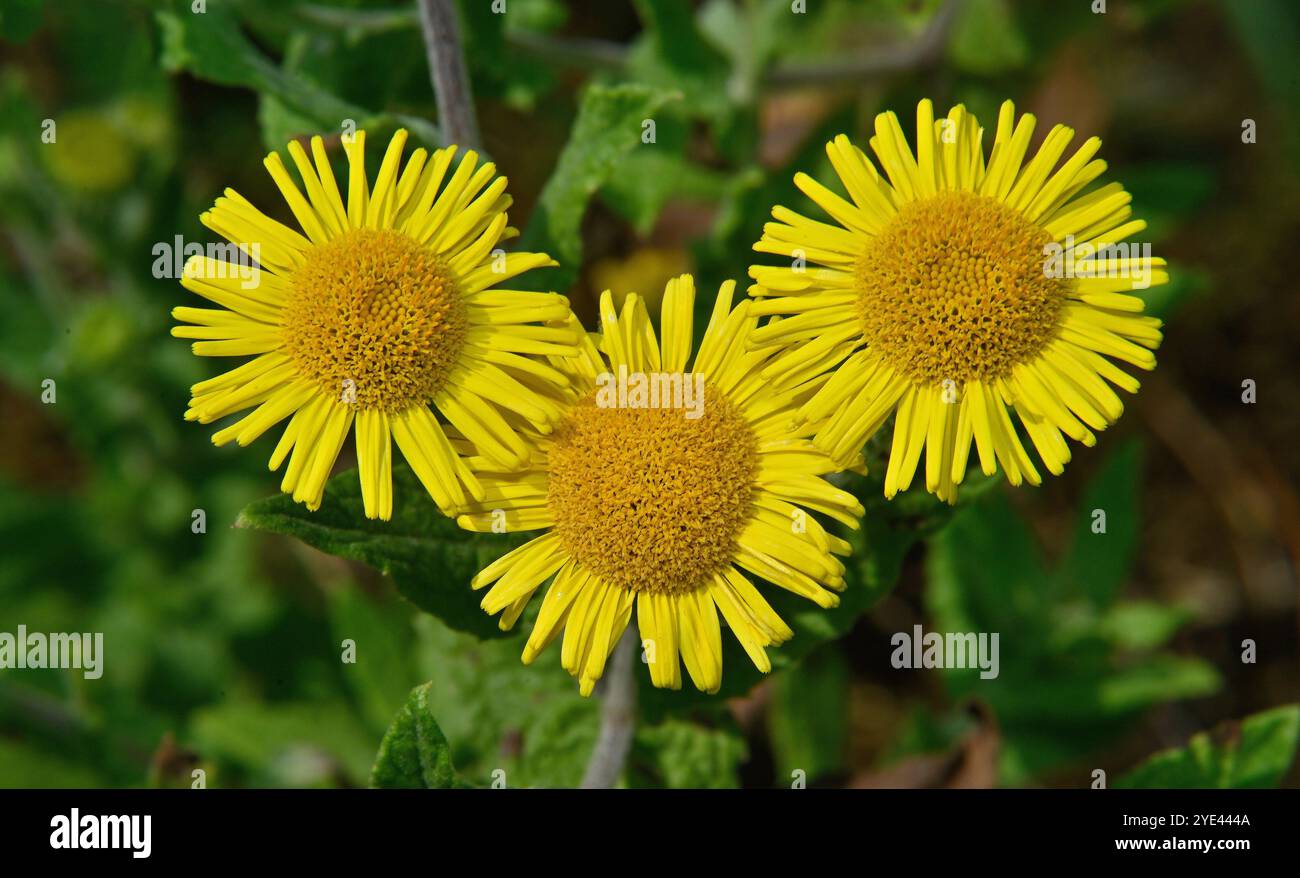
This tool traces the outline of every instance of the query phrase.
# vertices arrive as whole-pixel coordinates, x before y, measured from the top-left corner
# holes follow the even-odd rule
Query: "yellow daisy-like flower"
[[[1014,411],[1047,470],[1058,475],[1072,455],[1063,435],[1092,446],[1095,434],[1119,418],[1124,405],[1109,384],[1136,393],[1139,383],[1109,358],[1152,370],[1161,322],[1143,314],[1144,302],[1131,290],[1168,281],[1164,260],[1149,257],[1149,246],[1120,243],[1146,228],[1142,220],[1130,220],[1130,195],[1116,182],[1080,195],[1107,167],[1095,157],[1101,142],[1092,137],[1054,171],[1075,132],[1055,125],[1032,160],[1024,161],[1035,123],[1031,114],[1016,119],[1012,102],[1003,103],[987,167],[978,120],[959,105],[937,121],[928,99],[917,106],[917,153],[913,155],[893,112],[877,115],[872,146],[886,177],[843,134],[827,145],[828,156],[851,200],[841,198],[805,174],[795,176],[795,184],[838,224],[827,224],[777,206],[755,250],[794,258],[792,266],[751,266],[756,315],[783,315],[754,332],[753,345],[783,347],[764,375],[786,388],[836,370],[798,412],[816,430],[815,442],[839,461],[856,452],[893,412],[896,416],[885,486],[886,497],[910,486],[924,448],[926,489],[951,502],[966,473],[972,439],[983,471],[992,476],[1000,462],[1011,484],[1042,481],[1009,416]]]
[[[292,180],[279,154],[268,154],[264,163],[303,232],[268,217],[230,188],[201,219],[206,226],[239,247],[223,259],[197,255],[186,261],[182,284],[221,308],[176,307],[174,336],[193,339],[197,356],[254,356],[232,371],[194,385],[186,419],[207,423],[251,407],[253,411],[213,435],[213,443],[246,445],[286,418],[290,419],[269,462],[273,471],[289,458],[281,489],[314,510],[320,506],[325,482],[354,423],[364,514],[385,519],[392,517],[391,444],[395,442],[440,509],[450,516],[472,499],[483,500],[484,490],[453,446],[430,404],[487,459],[503,469],[522,467],[530,456],[519,429],[549,432],[561,409],[543,389],[565,377],[540,358],[576,356],[579,335],[562,326],[537,325],[569,315],[568,300],[558,294],[500,290],[494,286],[535,267],[557,264],[544,254],[502,252],[500,242],[518,233],[508,226],[506,180],[469,151],[450,175],[456,148],[414,151],[399,173],[406,131],[397,131],[386,150],[372,191],[364,165],[365,131],[359,131],[344,144],[349,166],[345,206],[320,137],[311,139],[312,158],[297,141],[287,145],[307,195]]]
[[[599,347],[588,338],[579,357],[552,363],[572,375],[563,418],[550,436],[538,437],[530,467],[520,474],[503,474],[473,460],[487,496],[458,519],[462,527],[477,531],[547,530],[483,569],[471,582],[476,590],[492,584],[481,605],[507,629],[514,625],[535,591],[552,576],[522,658],[528,664],[564,629],[561,663],[589,694],[635,610],[654,686],[680,689],[682,661],[697,688],[711,693],[720,687],[722,670],[721,615],[757,667],[767,673],[771,666],[764,647],[784,642],[793,635],[742,570],[827,607],[836,606],[845,568],[834,555],[848,553],[849,543],[827,532],[806,510],[821,512],[856,529],[862,508],[855,498],[820,478],[837,467],[808,440],[791,431],[792,413],[800,398],[797,392],[777,393],[758,373],[770,354],[748,351],[746,340],[757,324],[749,300],[731,310],[734,283],[723,284],[690,374],[694,285],[688,274],[669,282],[662,301],[661,335],[657,338],[643,299],[631,293],[617,314],[609,291],[602,295]]]

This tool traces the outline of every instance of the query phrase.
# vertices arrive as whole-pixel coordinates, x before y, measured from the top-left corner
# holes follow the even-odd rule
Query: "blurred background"
[[[1283,786],[1299,786],[1292,730],[1231,723],[1300,699],[1296,561],[1300,553],[1300,294],[1287,261],[1300,231],[1299,11],[1287,0],[1130,0],[1068,1],[782,0],[577,0],[462,0],[461,23],[485,150],[511,180],[514,226],[545,213],[563,266],[548,279],[588,322],[601,289],[656,294],[670,275],[696,271],[702,291],[745,275],[771,204],[816,213],[790,183],[797,169],[831,180],[822,144],[842,131],[864,145],[876,113],[890,108],[909,119],[918,98],[965,104],[990,126],[1004,97],[1040,118],[1038,138],[1057,122],[1103,139],[1109,179],[1124,182],[1174,280],[1148,292],[1149,308],[1168,322],[1158,366],[1117,426],[1041,489],[985,489],[950,514],[915,495],[868,511],[895,535],[896,556],[862,560],[873,600],[806,645],[807,658],[729,699],[649,700],[628,768],[629,785],[785,787],[801,771],[809,784],[839,786],[1091,786],[1098,768],[1113,780],[1206,729],[1217,748],[1264,736]],[[375,569],[318,552],[291,537],[232,527],[243,507],[277,492],[266,438],[249,451],[211,446],[208,429],[182,421],[190,384],[216,373],[169,334],[169,310],[193,297],[153,270],[158,242],[213,240],[197,217],[229,185],[274,216],[288,215],[260,159],[296,136],[325,133],[334,156],[343,118],[382,133],[407,124],[423,146],[437,119],[415,5],[397,0],[4,0],[0,31],[0,630],[104,632],[104,677],[54,670],[0,670],[0,786],[190,786],[197,767],[213,786],[364,786],[381,735],[411,687],[427,680],[458,769],[482,783],[501,766],[514,786],[576,784],[595,735],[598,703],[581,699],[552,650],[524,669],[515,639],[480,641],[412,608]],[[626,150],[570,194],[551,178],[593,84],[640,83],[656,125],[654,148]],[[1001,677],[983,684],[966,671],[894,670],[890,637],[919,623],[931,631],[1002,631]],[[1088,541],[1092,509],[1108,511],[1107,541]],[[339,662],[342,639],[358,643],[358,663]]]

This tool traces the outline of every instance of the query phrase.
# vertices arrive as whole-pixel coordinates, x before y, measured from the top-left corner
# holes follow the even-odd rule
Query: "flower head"
[[[449,514],[484,494],[482,486],[457,454],[435,412],[474,442],[478,454],[505,470],[525,465],[530,455],[519,430],[549,431],[561,412],[544,388],[565,377],[537,356],[575,356],[578,334],[564,327],[538,325],[568,315],[568,300],[555,294],[502,290],[495,286],[532,268],[556,264],[543,253],[503,253],[498,243],[518,233],[508,226],[506,181],[471,151],[451,170],[457,148],[415,151],[398,174],[406,131],[395,133],[371,190],[364,164],[365,131],[345,139],[349,170],[344,201],[320,137],[311,139],[312,158],[297,141],[287,146],[307,194],[292,179],[277,152],[264,162],[302,232],[270,218],[230,188],[200,219],[233,244],[223,258],[195,255],[186,264],[182,284],[220,308],[176,307],[174,336],[193,339],[196,355],[254,357],[231,371],[194,385],[186,419],[207,423],[252,407],[252,411],[212,436],[214,443],[247,445],[279,422],[290,419],[269,462],[273,471],[289,459],[281,489],[314,510],[348,433],[354,426],[365,515],[388,519],[392,513],[391,447],[394,440],[440,509]]]
[[[771,670],[765,649],[793,636],[750,580],[754,575],[827,607],[837,605],[845,568],[833,555],[848,553],[849,546],[805,512],[818,510],[855,528],[862,508],[853,497],[820,477],[838,468],[807,439],[789,429],[798,394],[776,392],[758,373],[769,354],[749,351],[745,342],[757,323],[747,300],[732,310],[733,283],[723,284],[691,372],[694,281],[686,274],[669,282],[663,299],[661,331],[657,336],[642,298],[631,293],[617,314],[608,290],[601,298],[602,335],[573,360],[552,362],[572,375],[561,421],[549,436],[537,436],[530,467],[518,474],[499,473],[472,460],[487,496],[458,519],[471,530],[547,531],[491,564],[473,579],[475,589],[491,585],[481,604],[488,613],[502,613],[501,627],[512,627],[537,589],[550,580],[522,659],[528,663],[563,631],[562,664],[589,694],[635,610],[654,686],[676,688],[681,686],[681,661],[697,688],[716,692],[722,680],[720,614],[759,669]]]
[[[795,184],[836,222],[822,223],[777,206],[754,250],[793,257],[791,266],[751,266],[754,315],[781,315],[753,333],[757,348],[781,347],[764,374],[786,389],[834,372],[799,409],[799,417],[815,428],[815,442],[839,461],[855,454],[892,413],[896,417],[885,485],[886,497],[910,487],[924,450],[926,489],[952,501],[965,474],[973,441],[983,471],[992,476],[1000,462],[1011,484],[1042,481],[1010,416],[1014,412],[1047,471],[1059,475],[1071,455],[1065,436],[1088,445],[1122,413],[1122,403],[1110,385],[1135,393],[1139,383],[1110,359],[1152,370],[1162,326],[1133,291],[1168,281],[1164,260],[1149,256],[1149,246],[1126,243],[1146,222],[1130,219],[1129,194],[1116,182],[1080,194],[1107,169],[1094,136],[1057,167],[1074,133],[1063,125],[1052,128],[1034,157],[1024,160],[1036,120],[1029,114],[1016,121],[1012,102],[1003,103],[987,166],[978,121],[960,105],[936,121],[928,99],[917,106],[917,153],[911,152],[894,113],[879,114],[871,143],[885,176],[843,134],[827,145],[828,156],[851,200],[845,200],[801,172]]]

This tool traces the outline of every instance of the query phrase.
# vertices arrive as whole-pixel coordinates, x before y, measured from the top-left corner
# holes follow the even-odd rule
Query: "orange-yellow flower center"
[[[705,384],[705,401],[701,417],[691,420],[682,408],[615,408],[598,406],[594,394],[575,406],[555,432],[548,454],[549,482],[548,504],[555,521],[554,530],[571,555],[605,582],[636,592],[679,594],[700,588],[730,563],[738,536],[750,516],[752,488],[757,471],[756,441],[748,423],[724,397]]]
[[[398,231],[356,229],[306,252],[304,263],[289,276],[292,291],[285,306],[282,329],[283,348],[305,378],[316,383],[324,393],[362,408],[397,412],[428,400],[443,385],[461,350],[467,326],[466,308],[449,268],[436,253]]]
[[[942,194],[907,204],[867,246],[856,264],[860,318],[866,341],[888,364],[918,384],[934,385],[950,379],[959,387],[969,380],[989,380],[1006,376],[1014,366],[1034,358],[1054,335],[1069,288],[1066,280],[1047,275],[1045,247],[1053,238],[1014,209],[990,197],[964,192]]]

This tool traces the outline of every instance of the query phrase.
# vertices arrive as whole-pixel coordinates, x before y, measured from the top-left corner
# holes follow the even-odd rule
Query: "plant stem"
[[[468,149],[480,149],[481,144],[470,84],[460,40],[457,19],[452,0],[419,0],[421,24],[439,116],[439,123],[445,143],[458,145]]]
[[[612,41],[588,38],[556,36],[521,31],[506,34],[506,41],[511,47],[536,58],[560,65],[583,69],[602,69],[620,71],[627,65],[627,48]]]
[[[581,789],[612,789],[622,773],[632,743],[636,718],[636,682],[634,672],[638,643],[635,626],[630,624],[616,647],[603,682],[601,714],[598,736],[581,783]]]

